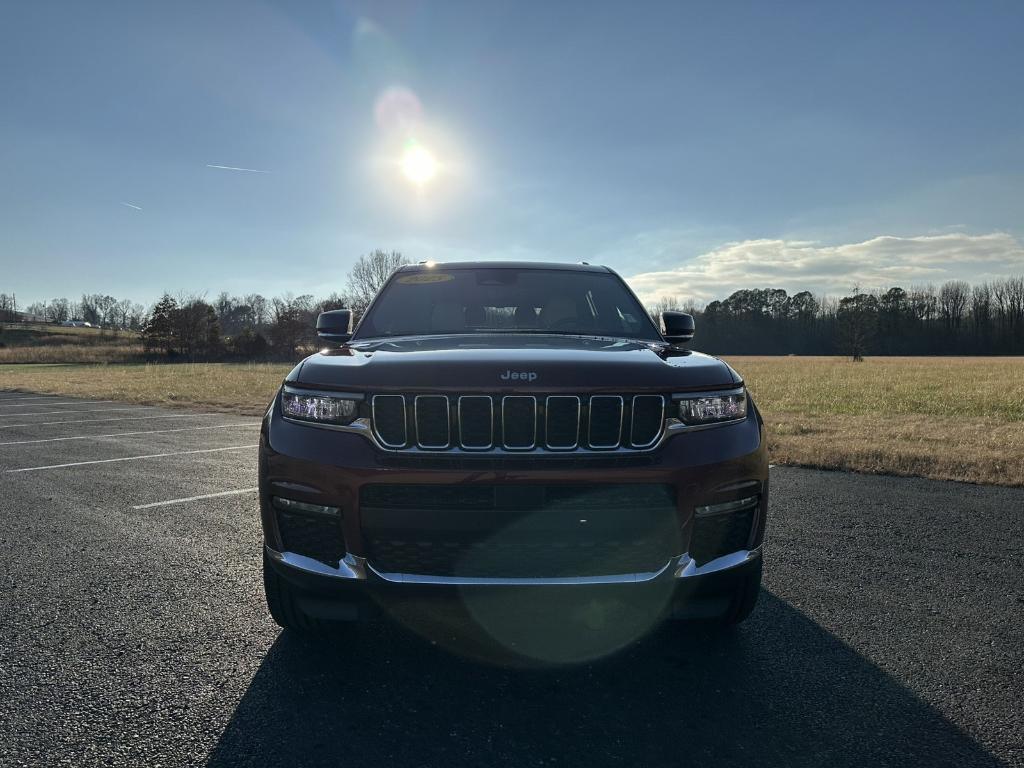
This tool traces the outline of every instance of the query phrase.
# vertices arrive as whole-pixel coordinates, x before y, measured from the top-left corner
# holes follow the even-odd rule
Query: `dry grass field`
[[[1024,358],[870,358],[861,364],[838,358],[788,357],[731,357],[727,360],[744,376],[768,424],[770,453],[774,463],[1024,486]],[[204,408],[253,415],[261,414],[290,366],[277,364],[200,364],[138,365],[0,365],[0,389],[20,389],[140,403]]]
[[[121,363],[141,361],[143,350],[139,333],[132,331],[100,330],[96,328],[66,327],[50,324],[14,324],[4,323],[0,330],[0,364],[31,363]]]
[[[112,344],[99,345],[63,344],[40,345],[36,346],[0,347],[0,364],[35,363],[80,363],[91,364],[129,362],[140,359],[144,353],[141,344]]]
[[[199,363],[193,364],[71,365],[0,365],[0,390],[14,389],[153,405],[191,407],[250,415],[262,415],[284,377],[293,366],[285,364],[228,364]]]
[[[744,377],[768,425],[770,454],[775,463],[1019,486],[1024,485],[1024,358],[870,358],[859,364],[840,358],[790,357],[736,357],[727,359]]]

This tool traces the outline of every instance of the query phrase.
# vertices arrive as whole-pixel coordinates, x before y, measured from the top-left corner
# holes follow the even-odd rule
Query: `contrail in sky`
[[[127,202],[121,202],[121,204],[125,206],[139,211],[143,210],[141,207]]]
[[[206,167],[210,168],[237,171],[256,173],[268,173],[270,171],[247,168],[229,166],[212,164],[207,164]]]

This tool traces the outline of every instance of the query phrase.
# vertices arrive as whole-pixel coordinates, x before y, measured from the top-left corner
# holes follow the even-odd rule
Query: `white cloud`
[[[626,278],[643,301],[652,302],[664,296],[711,301],[743,288],[782,288],[792,293],[805,290],[818,294],[842,295],[858,284],[863,289],[885,288],[960,279],[974,283],[1000,276],[1024,274],[1024,245],[1008,233],[977,235],[952,232],[946,234],[906,237],[881,236],[862,242],[837,245],[825,245],[809,241],[773,240],[752,240],[726,243],[673,269],[640,273]]]

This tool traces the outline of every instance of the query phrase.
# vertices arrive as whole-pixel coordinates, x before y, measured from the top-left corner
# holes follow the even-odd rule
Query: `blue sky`
[[[663,294],[711,298],[756,285],[820,291],[1024,273],[1024,5],[1017,3],[492,3],[479,1],[375,3],[9,2],[0,12],[0,289],[27,301],[98,291],[149,303],[162,292],[323,293],[341,289],[353,260],[372,248],[398,249],[418,259],[511,258],[600,262],[620,270],[647,299]],[[411,141],[431,151],[439,165],[437,177],[418,187],[402,175],[398,161]]]

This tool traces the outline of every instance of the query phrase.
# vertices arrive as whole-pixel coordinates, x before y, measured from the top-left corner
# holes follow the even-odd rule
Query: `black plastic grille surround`
[[[306,556],[335,567],[346,552],[345,542],[341,527],[340,517],[335,516],[306,514],[275,509],[276,517],[284,551]]]
[[[448,576],[514,578],[546,578],[656,572],[683,550],[673,486],[657,484],[537,485],[428,485],[374,484],[363,487],[360,494],[360,515],[369,563],[380,572]]]
[[[497,450],[510,452],[644,449],[655,445],[664,431],[666,398],[660,395],[594,395],[589,397],[572,395],[441,395],[437,394],[397,395],[372,396],[371,416],[375,433],[381,445],[394,449],[441,451],[471,451]]]

